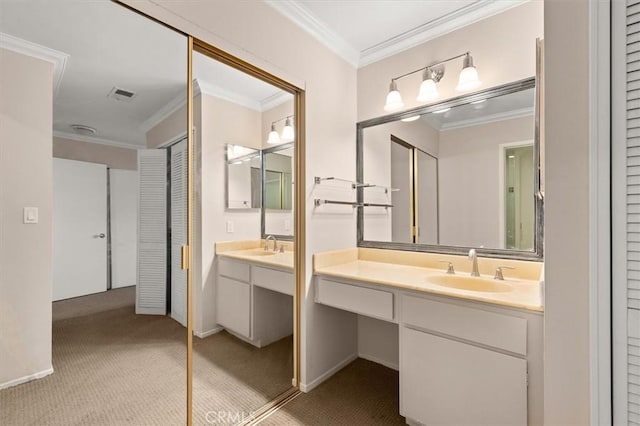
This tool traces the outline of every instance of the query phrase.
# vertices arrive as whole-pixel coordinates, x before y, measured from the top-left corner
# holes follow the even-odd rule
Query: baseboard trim
[[[399,371],[399,365],[377,357],[364,353],[359,353],[358,355],[359,357],[372,362],[382,365],[386,367],[394,370]]]
[[[328,379],[340,370],[358,358],[358,354],[351,354],[321,375],[309,383],[300,383],[300,390],[303,392],[309,392],[315,388]]]
[[[198,337],[199,338],[203,339],[210,336],[218,333],[223,330],[224,330],[224,327],[219,326],[210,330],[203,332],[194,331],[194,335]]]
[[[0,384],[0,390],[26,383],[30,381],[42,378],[47,376],[53,373],[54,371],[53,367],[48,368],[48,369],[26,376],[21,377],[4,383]]]

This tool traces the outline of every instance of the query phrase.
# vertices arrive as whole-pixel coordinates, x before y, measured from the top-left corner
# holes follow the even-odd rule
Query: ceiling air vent
[[[113,87],[113,88],[109,93],[107,97],[114,99],[118,101],[127,102],[131,102],[131,101],[136,95],[136,93],[131,91],[116,87]]]
[[[71,124],[70,126],[73,130],[75,133],[87,136],[92,135],[96,133],[96,129],[92,127],[84,125],[78,124]]]

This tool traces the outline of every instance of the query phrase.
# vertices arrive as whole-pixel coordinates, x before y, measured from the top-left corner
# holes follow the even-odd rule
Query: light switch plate
[[[26,224],[37,224],[39,219],[38,216],[38,208],[36,207],[24,207],[23,210],[23,223]]]
[[[233,221],[227,221],[226,224],[226,232],[229,233],[233,233],[234,231],[234,225]]]
[[[285,219],[284,222],[284,230],[287,231],[291,231],[291,220],[287,219]]]

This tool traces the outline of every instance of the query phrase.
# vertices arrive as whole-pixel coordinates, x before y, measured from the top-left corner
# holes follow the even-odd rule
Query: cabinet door
[[[217,323],[245,337],[250,338],[250,284],[223,277],[219,275],[217,286],[216,310],[217,314]]]
[[[401,397],[401,414],[408,418],[430,426],[439,425],[492,425],[527,425],[527,415],[526,360],[407,328],[402,326],[400,375]]]

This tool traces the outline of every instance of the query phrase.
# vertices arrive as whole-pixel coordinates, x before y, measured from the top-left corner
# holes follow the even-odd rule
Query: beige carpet
[[[266,426],[285,425],[405,425],[405,420],[399,413],[398,372],[375,363],[362,359],[358,359],[310,392],[301,394],[278,411],[259,424]]]
[[[123,288],[104,293],[53,303],[53,361],[55,373],[45,378],[0,391],[0,425],[181,425],[185,424],[186,345],[186,329],[168,317],[134,315],[134,288]],[[248,414],[289,387],[292,369],[292,340],[287,338],[260,350],[223,332],[201,340],[194,337],[194,424],[211,424],[210,419],[223,420],[225,412]]]

